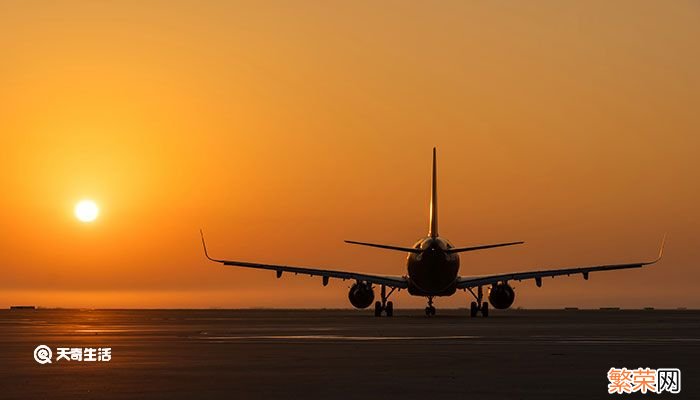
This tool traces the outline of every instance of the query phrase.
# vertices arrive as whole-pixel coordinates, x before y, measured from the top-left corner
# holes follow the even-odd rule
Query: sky
[[[457,246],[523,240],[525,245],[462,254],[460,275],[653,260],[663,235],[669,234],[663,261],[642,270],[593,273],[587,282],[579,276],[545,279],[540,289],[532,282],[514,283],[517,307],[699,307],[700,149],[700,4],[693,1],[438,1],[79,1],[50,2],[13,0],[0,2],[0,188],[0,306],[31,304],[48,307],[253,307],[348,308],[348,281],[334,281],[324,288],[320,278],[287,275],[278,280],[273,272],[227,268],[204,260],[198,230],[203,227],[211,254],[221,258],[397,275],[405,274],[405,254],[344,244],[343,239],[410,245],[427,233],[431,148],[438,148],[440,233]],[[73,216],[73,205],[87,197],[100,205],[99,219],[83,224]],[[391,297],[397,307],[424,307],[425,299],[402,292]],[[471,299],[461,293],[434,301],[437,307],[467,307]]]

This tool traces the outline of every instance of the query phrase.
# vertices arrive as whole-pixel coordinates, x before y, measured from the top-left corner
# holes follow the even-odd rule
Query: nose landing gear
[[[386,286],[381,284],[381,302],[379,301],[375,302],[375,308],[374,313],[375,317],[380,317],[383,311],[387,317],[393,317],[393,302],[387,301],[389,297],[393,292],[396,289],[394,288],[391,289],[387,295],[386,290]]]
[[[471,288],[468,288],[469,291],[474,297],[476,301],[471,302],[470,309],[470,317],[475,318],[480,311],[483,317],[488,317],[489,313],[489,306],[488,302],[482,302],[483,296],[483,291],[481,286],[479,286],[476,295]]]
[[[436,310],[434,306],[433,305],[433,298],[434,297],[430,296],[428,298],[428,305],[425,309],[425,312],[426,316],[433,316],[436,314]]]

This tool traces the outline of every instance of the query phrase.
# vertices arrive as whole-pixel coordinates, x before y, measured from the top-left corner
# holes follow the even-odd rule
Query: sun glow
[[[83,222],[90,222],[94,221],[97,217],[99,213],[99,209],[97,205],[94,201],[90,200],[82,200],[76,204],[74,209],[74,213],[77,219]]]

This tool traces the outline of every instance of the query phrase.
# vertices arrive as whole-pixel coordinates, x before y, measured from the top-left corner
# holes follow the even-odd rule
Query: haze
[[[345,245],[343,238],[408,245],[427,232],[431,147],[439,147],[440,233],[459,246],[515,240],[526,240],[526,245],[462,255],[461,275],[653,259],[664,232],[669,234],[664,261],[647,269],[593,274],[588,282],[578,277],[545,279],[542,289],[531,283],[516,283],[516,307],[610,306],[700,307],[699,227],[700,69],[700,4],[691,1],[469,2],[313,2],[79,1],[61,2],[7,1],[0,3],[0,133],[2,137],[0,216],[0,306],[23,303],[54,307],[349,307],[346,281],[322,287],[320,278],[286,276],[277,281],[273,272],[227,269],[204,261],[197,231],[203,226],[213,255],[234,259],[394,274],[405,273],[405,255]],[[75,202],[89,197],[100,205],[100,217],[93,224],[81,224],[71,215]],[[466,295],[435,299],[438,307],[466,307],[469,300]],[[393,299],[398,307],[423,307],[424,299],[401,294]]]

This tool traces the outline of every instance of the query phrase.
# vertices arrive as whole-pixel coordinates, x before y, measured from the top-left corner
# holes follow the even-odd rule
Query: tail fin
[[[434,146],[433,150],[432,167],[432,184],[431,189],[430,212],[430,216],[429,237],[438,237],[438,225],[437,202],[437,176],[436,153],[436,149]]]

